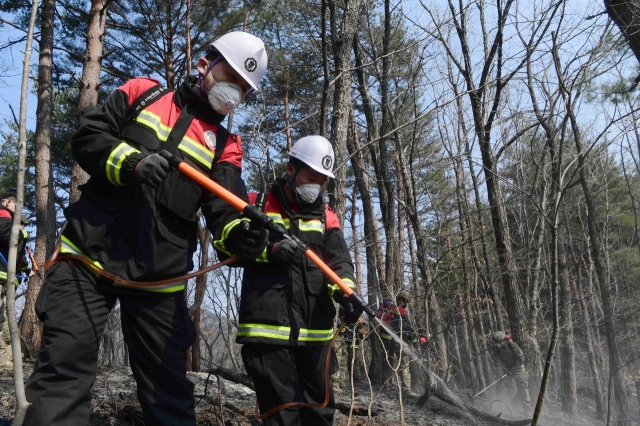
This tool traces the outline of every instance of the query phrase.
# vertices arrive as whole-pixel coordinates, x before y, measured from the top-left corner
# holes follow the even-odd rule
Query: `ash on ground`
[[[406,425],[462,426],[500,423],[481,420],[465,411],[441,401],[436,397],[431,397],[422,409],[415,406],[416,396],[407,396],[401,405],[396,390],[375,391],[372,398],[367,384],[355,387],[353,404],[351,404],[351,391],[336,389],[335,398],[340,408],[334,418],[334,425],[373,426]],[[255,393],[245,386],[205,373],[191,373],[187,375],[195,385],[197,425],[253,426],[262,425],[255,415]],[[142,414],[136,395],[136,384],[129,367],[119,365],[114,367],[100,366],[97,379],[92,390],[92,411],[89,426],[106,426],[143,425]],[[580,413],[569,418],[555,411],[556,405],[552,402],[545,404],[551,412],[544,412],[540,425],[596,425],[603,424],[593,419],[590,406],[580,406]],[[13,378],[12,371],[1,371],[0,376],[0,426],[10,425],[15,409]],[[474,406],[507,421],[526,418],[524,414],[512,410],[500,400],[491,398],[476,402]],[[31,373],[34,364],[25,362],[25,378]],[[349,408],[353,405],[354,411],[349,420]],[[463,397],[462,402],[471,405],[467,397]],[[367,415],[370,407],[372,415]]]

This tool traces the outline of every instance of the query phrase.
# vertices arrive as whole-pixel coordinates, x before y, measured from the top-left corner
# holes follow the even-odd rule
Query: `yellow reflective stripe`
[[[134,153],[139,153],[140,151],[131,147],[126,142],[122,142],[112,151],[106,163],[106,174],[109,181],[115,185],[122,186],[120,174],[122,164],[126,157]]]
[[[100,269],[104,269],[100,263],[92,259],[84,253],[73,243],[66,237],[63,234],[61,237],[61,242],[60,253],[74,254],[82,256],[86,258],[92,262],[96,266]],[[93,272],[95,275],[95,271],[90,271]]]
[[[299,227],[300,231],[309,232],[323,232],[323,228],[322,223],[321,221],[317,219],[313,219],[309,220],[300,219],[299,222]]]
[[[300,333],[298,339],[300,341],[325,341],[333,339],[333,329],[325,330],[317,330],[300,328]]]
[[[340,290],[340,287],[336,284],[331,285],[327,284],[328,288],[328,293],[330,297],[333,297],[335,293],[335,292]]]
[[[391,340],[392,338],[392,336],[388,334],[384,333],[381,333],[380,336],[381,337],[385,339]]]
[[[1,271],[0,272],[0,280],[6,282],[8,277],[8,276],[7,272]],[[17,286],[19,285],[19,281],[17,277],[15,279],[14,277],[15,285]]]
[[[255,260],[260,263],[268,263],[268,257],[267,259],[268,251],[268,244],[264,249],[260,256]]]
[[[152,288],[137,288],[140,290],[157,293],[169,293],[184,290],[185,286],[184,280],[180,282],[168,284],[161,286],[155,286]],[[129,286],[115,282],[113,282],[113,286],[123,287],[130,288]]]
[[[254,337],[265,337],[280,340],[288,340],[290,335],[290,327],[248,323],[249,324],[239,324],[238,327],[237,336]]]
[[[227,250],[224,243],[227,238],[230,231],[237,225],[244,220],[248,219],[235,219],[227,224],[223,229],[220,240],[213,241],[213,246],[217,249],[221,251],[230,256],[233,254]]]
[[[63,253],[80,255],[88,259],[96,266],[100,269],[104,269],[100,263],[91,259],[85,254],[73,243],[66,237],[62,234],[61,239],[61,245],[60,252]],[[166,293],[174,292],[184,290],[186,284],[182,281],[179,282],[142,290],[151,292]],[[122,287],[128,287],[128,286],[114,282],[112,285]],[[96,276],[98,275],[95,271],[91,270]]]
[[[179,146],[178,145],[178,149],[186,153],[194,159],[200,163],[208,169],[211,169],[211,165],[214,158],[214,154],[206,148],[197,142],[190,138],[185,135]]]
[[[161,118],[157,115],[150,112],[146,110],[142,110],[134,120],[144,125],[154,131],[159,140],[163,142],[166,142],[170,133],[172,128],[167,126],[162,123]]]
[[[21,230],[22,234],[24,239],[28,239],[29,237],[29,233],[25,230]]]
[[[334,297],[333,296],[336,291],[341,290],[341,289],[339,285],[334,283],[335,284],[327,284],[328,288],[328,292],[330,297]],[[351,279],[343,277],[341,280],[351,288],[355,288],[354,282]]]
[[[288,230],[290,227],[290,219],[288,218],[283,218],[280,214],[276,213],[266,213],[266,215],[270,218],[276,223],[280,224],[286,228]]]

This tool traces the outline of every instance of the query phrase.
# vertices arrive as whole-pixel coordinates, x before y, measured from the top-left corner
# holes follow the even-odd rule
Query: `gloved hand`
[[[273,261],[278,262],[297,262],[299,258],[298,248],[296,244],[293,240],[289,239],[284,239],[274,244],[271,250],[271,254]]]
[[[261,255],[268,243],[268,232],[264,229],[252,229],[249,221],[243,220],[230,231],[224,244],[234,253],[245,259],[254,260]]]
[[[341,320],[347,324],[354,324],[357,322],[364,310],[363,306],[351,297],[347,295],[341,290],[335,292],[333,297],[336,302],[340,304],[342,308],[341,311],[342,316]]]
[[[165,158],[156,153],[157,154],[152,154],[144,158],[138,162],[134,170],[134,176],[136,180],[153,188],[157,188],[168,175],[171,170],[171,166]]]

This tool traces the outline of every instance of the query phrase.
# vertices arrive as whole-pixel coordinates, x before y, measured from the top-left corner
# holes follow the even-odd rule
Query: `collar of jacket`
[[[207,99],[203,98],[197,90],[193,89],[196,88],[197,78],[196,76],[189,76],[186,81],[182,83],[174,93],[174,101],[180,108],[184,110],[186,105],[186,112],[197,119],[210,124],[219,124],[224,120],[226,116],[215,112],[210,105]]]
[[[307,206],[300,206],[300,204],[296,202],[291,202],[288,198],[285,190],[286,180],[282,178],[277,178],[272,186],[271,191],[276,198],[278,200],[288,216],[292,219],[296,217],[315,218],[323,218],[325,207],[324,202]]]
[[[14,217],[14,212],[13,212],[9,209],[3,205],[0,205],[0,210],[4,210],[8,212],[10,215],[11,219],[15,218]]]

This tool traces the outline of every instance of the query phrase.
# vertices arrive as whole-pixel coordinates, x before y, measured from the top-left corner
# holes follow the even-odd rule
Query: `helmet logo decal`
[[[207,130],[204,134],[204,140],[206,145],[211,151],[215,152],[216,144],[216,136],[214,132],[210,130]]]
[[[247,71],[252,72],[256,70],[257,66],[257,61],[253,58],[247,58],[244,64]]]
[[[323,157],[322,161],[322,165],[324,169],[329,170],[331,169],[332,163],[332,158],[328,155],[327,155]]]

